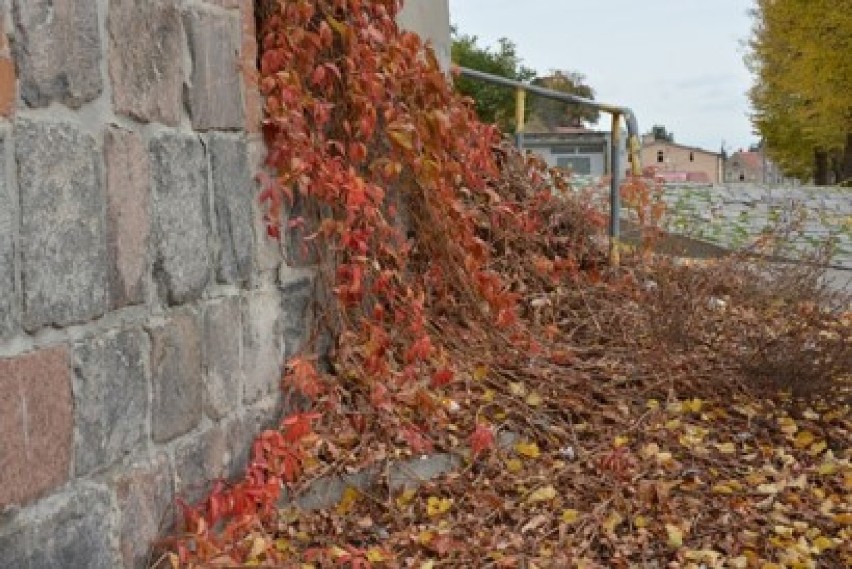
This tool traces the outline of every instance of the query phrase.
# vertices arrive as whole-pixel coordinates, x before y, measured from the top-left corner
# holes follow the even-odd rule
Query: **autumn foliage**
[[[494,127],[477,122],[470,103],[457,94],[420,38],[397,29],[395,0],[282,0],[262,3],[260,86],[266,102],[263,132],[269,149],[263,195],[269,238],[285,241],[295,262],[315,266],[318,299],[312,332],[303,353],[288,362],[282,385],[289,415],[256,438],[244,479],[217,485],[202,504],[183,506],[181,530],[166,542],[163,566],[222,567],[625,567],[650,559],[683,562],[706,559],[768,560],[787,547],[753,537],[722,539],[740,531],[759,532],[769,517],[741,482],[736,460],[753,452],[757,469],[792,430],[788,421],[779,433],[762,424],[749,439],[737,439],[759,412],[793,421],[780,407],[758,408],[742,381],[745,367],[663,339],[647,306],[664,307],[663,283],[646,254],[627,259],[624,268],[607,267],[602,231],[606,217],[594,202],[571,192],[567,180],[534,158],[518,155]],[[760,471],[761,496],[778,496],[799,484],[797,475],[825,469],[817,494],[797,497],[799,506],[815,508],[848,485],[848,414],[829,405],[811,410],[807,434],[773,471]],[[350,488],[329,511],[305,512],[289,507],[310,482],[328,475],[354,472],[433,452],[456,456],[462,471],[419,489]],[[808,519],[808,545],[832,563],[843,563],[841,523],[830,517]],[[625,197],[643,209],[654,207],[638,186],[629,186]],[[844,320],[832,312],[817,320],[842,336]],[[696,511],[737,512],[719,523],[707,523]],[[744,398],[739,411],[724,411],[738,397]],[[825,510],[842,516],[839,503],[831,502]]]

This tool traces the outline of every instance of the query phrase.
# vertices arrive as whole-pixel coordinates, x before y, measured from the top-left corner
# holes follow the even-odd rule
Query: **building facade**
[[[732,154],[725,162],[724,181],[731,184],[742,183],[775,184],[783,183],[785,179],[779,167],[767,157],[763,151],[758,148],[747,151],[740,150]]]
[[[523,148],[539,155],[549,166],[569,171],[577,175],[598,177],[610,174],[611,133],[596,131],[581,128],[565,129],[559,132],[539,132],[523,133]],[[621,138],[619,163],[626,169],[627,163],[626,133]]]
[[[642,166],[650,173],[668,182],[688,182],[718,184],[722,183],[724,176],[724,158],[722,154],[709,151],[695,147],[683,145],[666,140],[655,139],[647,134],[643,139],[641,154]]]

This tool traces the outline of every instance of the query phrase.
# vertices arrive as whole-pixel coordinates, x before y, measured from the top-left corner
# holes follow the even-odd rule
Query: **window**
[[[689,157],[690,162],[694,162],[694,152],[690,152]]]
[[[663,163],[664,161],[664,151],[660,150],[657,153],[657,162],[659,163]]]
[[[587,175],[591,174],[591,160],[589,157],[575,156],[576,157],[559,156],[557,159],[557,168],[568,170],[576,174],[583,175]]]

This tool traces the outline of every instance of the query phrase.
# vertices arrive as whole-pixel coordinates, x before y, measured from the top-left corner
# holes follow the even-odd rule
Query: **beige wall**
[[[431,41],[438,60],[444,70],[448,70],[450,63],[450,47],[451,49],[449,7],[448,0],[406,0],[403,11],[399,14],[398,21],[401,26],[418,34],[426,41]]]
[[[641,151],[642,163],[644,167],[653,167],[660,172],[702,172],[706,173],[711,182],[715,184],[722,183],[722,161],[721,156],[701,150],[663,142],[655,141],[643,145]],[[663,162],[658,161],[659,151],[663,151]]]

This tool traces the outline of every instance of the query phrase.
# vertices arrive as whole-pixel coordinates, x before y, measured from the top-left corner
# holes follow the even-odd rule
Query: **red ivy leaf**
[[[476,426],[476,428],[470,438],[470,444],[474,456],[478,455],[484,451],[493,448],[495,443],[495,437],[494,432],[491,426],[481,423]]]
[[[453,381],[454,377],[454,373],[451,369],[444,368],[439,370],[433,374],[431,384],[434,387],[440,387],[445,386]]]

